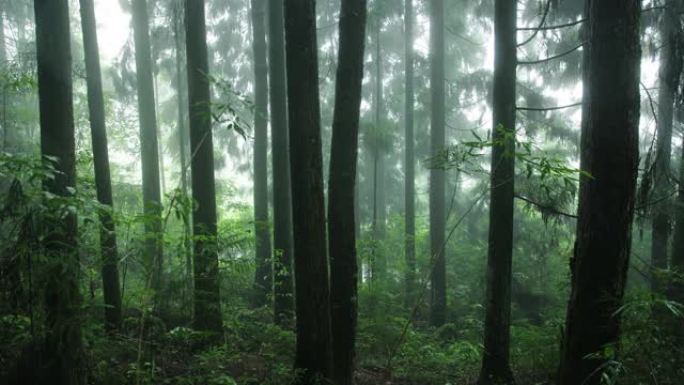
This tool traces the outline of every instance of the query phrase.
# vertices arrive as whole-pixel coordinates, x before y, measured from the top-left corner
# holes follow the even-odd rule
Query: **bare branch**
[[[563,24],[549,26],[529,27],[522,27],[516,29],[519,31],[542,31],[553,30],[571,27],[580,24],[584,23],[587,19],[581,19],[579,20]]]
[[[533,40],[536,36],[540,30],[539,28],[542,28],[546,22],[547,17],[550,9],[551,1],[552,0],[548,0],[546,6],[544,13],[538,28],[534,30],[534,33],[524,41],[516,46],[518,48],[523,46],[527,44]]]
[[[569,50],[559,54],[547,58],[535,60],[527,61],[518,61],[517,65],[530,65],[539,64],[555,60],[568,55],[572,53],[580,48],[584,46],[584,42],[583,42]]]
[[[561,106],[549,107],[544,108],[526,107],[516,107],[516,110],[523,111],[537,111],[542,112],[547,111],[551,111],[564,109],[577,107],[582,106],[583,102],[579,102],[573,104]]]

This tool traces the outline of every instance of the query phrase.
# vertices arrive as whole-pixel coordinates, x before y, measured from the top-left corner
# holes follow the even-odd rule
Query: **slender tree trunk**
[[[445,227],[446,218],[445,209],[445,171],[439,167],[431,167],[430,172],[430,189],[429,202],[430,224],[430,246],[432,258],[430,323],[434,326],[442,326],[446,320],[446,300]],[[432,100],[431,105],[431,150],[432,156],[437,156],[445,147],[445,103],[444,22],[444,0],[433,0],[430,6],[430,47],[431,77],[430,84]]]
[[[140,124],[140,133],[144,212],[145,218],[145,254],[148,259],[148,271],[151,275],[151,286],[155,293],[154,305],[156,309],[160,304],[160,299],[162,286],[162,276],[163,256],[161,226],[161,197],[156,115],[153,78],[153,69],[149,34],[148,13],[146,0],[132,0],[132,9],[137,77],[138,101],[138,108]]]
[[[73,116],[69,11],[67,0],[34,0],[36,23],[36,39],[38,74],[38,88],[40,108],[41,154],[54,158],[55,177],[45,181],[45,189],[56,196],[69,197],[76,183],[74,124]],[[45,333],[45,380],[52,384],[65,385],[79,385],[85,383],[83,364],[80,312],[81,308],[81,298],[79,290],[79,265],[77,245],[77,222],[75,213],[65,212],[65,216],[55,214],[47,219],[45,226],[47,233],[44,243],[46,257],[45,284]]]
[[[179,140],[180,174],[181,190],[184,196],[188,196],[187,167],[188,167],[187,158],[188,145],[187,147],[188,134],[186,126],[187,112],[187,105],[183,77],[184,73],[183,68],[183,14],[182,5],[183,0],[176,0],[174,12],[174,32],[176,75],[176,86],[178,109],[177,133]],[[191,227],[189,220],[184,220],[183,225],[184,232],[183,247],[183,254],[185,261],[187,293],[193,293]]]
[[[353,381],[357,316],[357,275],[358,271],[356,245],[355,222],[355,198],[358,150],[358,138],[362,89],[367,4],[366,0],[347,0],[342,3],[340,12],[338,64],[336,78],[335,108],[333,120],[328,201],[328,226],[331,272],[331,310],[333,339],[334,379],[335,385],[351,385]]]
[[[681,0],[668,0],[666,4],[667,11],[663,12],[660,29],[663,43],[661,48],[660,59],[658,108],[657,131],[657,142],[654,169],[654,191],[652,200],[658,202],[653,207],[651,255],[653,267],[659,270],[666,270],[668,266],[668,244],[671,226],[670,217],[671,201],[669,197],[672,184],[670,170],[672,146],[673,111],[675,95],[677,91],[681,69],[681,59],[678,45],[680,32],[678,7],[676,4]],[[651,281],[653,293],[663,294],[666,288],[660,274],[656,271]]]
[[[331,326],[329,298],[327,246],[326,242],[322,163],[320,102],[318,84],[318,64],[316,34],[315,0],[285,0],[285,25],[288,91],[288,104],[290,135],[290,165],[292,181],[292,211],[298,214],[293,217],[293,233],[295,258],[296,300],[296,333],[297,337],[295,367],[302,370],[301,384],[315,384],[322,378],[330,378],[332,371]]]
[[[6,47],[5,24],[5,12],[6,4],[3,2],[0,6],[0,68],[4,70],[7,68],[7,51]],[[9,134],[6,117],[7,113],[7,92],[3,86],[2,93],[2,125],[3,133],[2,150],[6,152],[9,148]]]
[[[254,306],[266,306],[273,285],[272,274],[273,269],[271,255],[271,247],[269,223],[267,148],[268,148],[268,75],[266,33],[266,0],[251,0],[253,37],[254,67],[255,74],[254,95],[255,104],[254,115],[254,187],[253,191],[254,207],[254,219],[256,243],[256,267],[254,283]]]
[[[589,20],[584,68],[584,103],[582,133],[581,168],[590,174],[591,178],[582,177],[579,199],[579,215],[574,257],[571,261],[572,290],[568,306],[566,325],[559,376],[559,385],[598,385],[602,383],[602,374],[606,363],[613,358],[599,354],[588,358],[590,354],[603,352],[607,345],[617,349],[620,333],[620,318],[614,315],[622,303],[629,260],[638,160],[638,129],[640,110],[639,80],[641,55],[639,29],[641,6],[639,0],[590,0],[587,4],[585,19]]]
[[[283,0],[269,0],[268,6],[269,14],[268,20],[269,26],[269,61],[271,125],[272,162],[273,184],[273,210],[274,232],[273,237],[275,258],[274,291],[274,311],[275,321],[282,327],[291,327],[293,321],[294,307],[292,271],[293,242],[292,227],[292,199],[291,194],[289,144],[287,108],[287,94],[285,54]]]
[[[680,163],[678,193],[675,205],[675,225],[673,237],[673,245],[671,265],[671,269],[678,274],[684,273],[684,183],[680,183],[684,180],[684,145],[682,145],[680,155]],[[674,300],[680,303],[684,303],[684,281],[675,281],[671,283],[670,292],[670,297]],[[680,338],[684,341],[684,333],[680,330]]]
[[[205,13],[205,0],[185,0],[186,43],[190,121],[190,142],[193,156],[191,162],[192,196],[197,205],[193,213],[194,257],[194,277],[195,285],[193,325],[196,329],[221,333],[222,329],[219,265],[217,245],[217,221],[211,113],[208,56],[206,38]]]
[[[416,273],[415,242],[415,155],[414,122],[414,55],[413,51],[414,27],[413,0],[405,0],[404,20],[405,26],[405,100],[405,197],[405,260],[406,264],[405,287],[405,304],[408,309],[414,306],[414,300]]]
[[[374,124],[375,128],[374,141],[372,150],[373,154],[373,214],[372,223],[373,239],[376,244],[373,250],[373,254],[370,266],[371,274],[371,278],[375,280],[382,275],[385,269],[385,257],[377,245],[384,237],[385,232],[386,220],[385,181],[385,170],[384,150],[382,146],[385,134],[383,124],[383,74],[382,67],[383,63],[381,41],[381,29],[382,19],[380,15],[376,15],[374,32],[375,38],[375,50],[374,54],[375,70],[375,91],[373,105],[374,103]]]
[[[88,94],[88,100],[92,138],[93,159],[95,168],[95,180],[98,202],[111,208],[113,204],[105,118],[105,107],[103,95],[96,22],[93,0],[80,0],[81,21],[83,33]],[[111,212],[103,209],[100,213],[101,228],[100,233],[100,239],[102,266],[103,291],[105,307],[105,326],[109,331],[117,330],[121,323],[121,300],[119,282],[118,257],[115,227]]]
[[[492,147],[489,225],[486,308],[483,360],[478,385],[494,385],[513,384],[514,382],[509,360],[510,337],[511,286],[513,239],[515,161],[514,155],[515,150],[516,58],[516,25],[517,13],[516,0],[495,0],[495,56],[493,90],[493,142],[496,144]]]

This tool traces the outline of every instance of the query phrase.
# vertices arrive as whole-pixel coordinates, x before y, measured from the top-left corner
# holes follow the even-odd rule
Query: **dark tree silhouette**
[[[515,0],[495,0],[495,53],[493,91],[493,146],[492,151],[490,187],[491,191],[490,205],[486,307],[483,362],[478,384],[483,385],[514,384],[509,361],[510,337],[511,285],[513,236],[515,153],[516,52],[516,25],[517,9]]]
[[[80,6],[84,48],[89,112],[92,138],[93,160],[95,171],[95,182],[98,202],[111,208],[113,203],[106,128],[105,119],[105,108],[103,94],[95,13],[93,0],[80,0]],[[119,283],[118,258],[115,227],[111,212],[103,209],[100,213],[101,228],[100,233],[100,248],[102,263],[103,292],[105,308],[105,325],[108,330],[115,330],[119,328],[121,323],[121,299]]]
[[[639,29],[641,8],[639,0],[591,0],[586,3],[587,37],[584,56],[584,103],[581,146],[581,168],[589,173],[591,177],[582,177],[579,196],[579,214],[574,256],[571,261],[572,289],[568,307],[559,376],[559,385],[600,385],[605,364],[613,358],[600,353],[608,346],[615,348],[620,336],[620,320],[614,313],[621,307],[630,255],[631,235],[638,161],[638,128],[640,112],[639,76],[641,55]]]
[[[322,166],[320,103],[319,98],[315,0],[285,0],[285,23],[289,125],[290,129],[290,165],[292,185],[293,228],[296,301],[296,333],[297,337],[295,367],[303,371],[300,384],[317,384],[322,378],[330,378],[332,371],[331,328],[328,276],[328,270]]]
[[[357,316],[357,261],[354,207],[358,152],[358,138],[362,90],[367,4],[366,0],[349,0],[343,2],[341,7],[339,31],[340,41],[338,59],[329,180],[328,207],[328,226],[331,272],[331,309],[333,338],[334,382],[338,385],[351,385],[353,378]]]
[[[430,189],[429,202],[430,224],[430,251],[432,258],[430,323],[434,326],[442,326],[446,320],[446,302],[445,225],[446,220],[445,201],[446,175],[442,168],[434,166],[430,170]],[[433,157],[438,156],[445,148],[445,66],[444,49],[445,45],[444,36],[444,0],[435,0],[430,3],[430,58],[431,68],[430,85],[432,98],[431,105],[431,153]]]
[[[293,241],[292,236],[292,209],[289,160],[289,141],[287,115],[287,98],[285,54],[283,0],[268,0],[269,15],[268,19],[269,33],[269,63],[271,122],[272,162],[273,184],[273,242],[275,259],[274,266],[274,314],[276,322],[283,327],[289,327],[292,323],[292,317],[294,313],[292,270]]]
[[[255,306],[265,306],[272,288],[272,270],[271,247],[268,207],[268,181],[267,158],[268,136],[268,68],[267,64],[266,27],[266,0],[251,0],[254,65],[255,78],[254,93],[254,151],[253,155],[254,179],[253,197],[254,201],[254,220],[256,243],[256,267],[254,284],[255,288],[254,301]]]
[[[194,278],[195,282],[194,301],[194,317],[193,324],[195,329],[222,333],[222,323],[219,284],[219,274],[217,240],[217,222],[211,113],[210,90],[207,46],[206,41],[205,10],[204,0],[185,0],[186,40],[188,83],[188,93],[190,118],[191,169],[192,195],[196,205],[193,214],[194,260]]]
[[[38,92],[40,108],[41,155],[52,158],[56,172],[53,178],[45,180],[44,189],[58,197],[71,197],[76,181],[74,123],[73,118],[70,35],[68,0],[35,0],[34,4],[36,27],[36,47],[38,71]],[[86,383],[83,368],[80,312],[81,308],[81,298],[79,290],[79,273],[80,267],[77,249],[77,219],[74,213],[66,211],[63,216],[54,214],[47,217],[43,227],[47,232],[43,245],[46,261],[44,273],[45,305],[45,368],[32,368],[44,372],[43,381],[59,385],[80,385]]]

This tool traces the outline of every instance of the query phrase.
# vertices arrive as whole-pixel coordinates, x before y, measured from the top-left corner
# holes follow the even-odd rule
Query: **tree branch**
[[[547,111],[551,111],[563,109],[572,108],[580,106],[582,106],[583,102],[579,102],[573,104],[561,106],[551,107],[542,108],[528,107],[516,107],[516,110],[523,111],[537,111],[542,112]]]
[[[517,28],[517,31],[540,31],[553,30],[571,27],[580,24],[584,23],[587,19],[581,19],[579,20],[563,24],[549,26],[529,27],[523,27]]]
[[[550,9],[551,4],[551,0],[548,0],[547,3],[543,16],[539,25],[538,28],[535,29],[533,34],[524,41],[516,46],[517,48],[521,47],[527,44],[533,40],[544,25],[546,22],[547,17]]]
[[[534,206],[540,209],[541,211],[562,216],[570,218],[577,219],[578,217],[577,215],[564,212],[557,209],[551,206],[545,205],[541,203],[537,202],[518,194],[515,194],[514,197],[518,199]]]
[[[559,54],[547,58],[535,60],[527,61],[518,61],[517,65],[530,65],[539,64],[554,60],[562,57],[568,55],[573,52],[584,46],[584,42],[583,42],[569,50]]]

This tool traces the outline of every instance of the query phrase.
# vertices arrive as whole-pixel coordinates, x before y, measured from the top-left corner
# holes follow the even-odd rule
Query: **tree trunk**
[[[585,19],[589,20],[584,62],[584,104],[582,130],[581,168],[590,174],[591,178],[583,177],[580,186],[578,223],[574,257],[571,261],[572,289],[568,307],[559,378],[559,385],[600,385],[603,366],[614,357],[600,355],[586,358],[593,353],[600,353],[607,346],[617,349],[620,333],[620,319],[614,315],[622,303],[629,260],[638,160],[638,129],[640,110],[639,78],[641,53],[639,32],[640,0],[590,0],[587,4]]]
[[[513,234],[515,159],[513,155],[515,151],[516,57],[516,21],[517,17],[516,0],[495,0],[495,56],[493,90],[493,141],[491,165],[489,231],[486,307],[483,360],[478,385],[514,384],[509,361],[510,337],[511,289]]]
[[[429,212],[430,216],[430,245],[432,259],[430,323],[434,326],[442,326],[446,320],[446,306],[445,227],[446,216],[445,211],[445,171],[439,167],[431,167],[430,172]],[[431,102],[431,156],[436,156],[445,149],[445,96],[444,29],[444,0],[433,0],[430,7],[430,49],[431,77],[430,84],[432,101]]]
[[[191,166],[192,197],[197,206],[193,212],[194,261],[194,278],[195,282],[194,301],[194,315],[193,324],[195,329],[222,333],[219,266],[217,244],[217,221],[212,131],[208,58],[205,19],[205,2],[201,0],[185,0],[186,43],[190,121],[190,141],[192,153]]]
[[[668,244],[671,226],[670,217],[671,201],[669,197],[672,184],[670,170],[672,146],[673,111],[675,94],[679,84],[678,80],[681,72],[681,59],[678,47],[679,25],[678,8],[675,4],[680,0],[669,0],[666,4],[667,11],[663,12],[660,29],[663,43],[661,48],[660,61],[658,106],[657,137],[654,170],[654,188],[651,200],[656,202],[653,207],[651,254],[653,268],[665,271],[668,267]],[[652,291],[657,294],[663,294],[666,289],[665,284],[657,270],[651,279]]]
[[[254,292],[253,306],[265,306],[272,289],[272,266],[268,206],[268,181],[267,158],[268,136],[268,75],[266,37],[265,25],[266,0],[251,0],[253,37],[254,69],[255,73],[254,96],[255,103],[254,114],[254,171],[253,180],[254,218],[256,250],[256,267],[254,283]]]
[[[188,197],[187,166],[187,146],[188,134],[186,126],[187,112],[187,105],[183,77],[184,73],[183,68],[183,17],[182,4],[183,0],[177,0],[174,4],[174,33],[176,76],[176,85],[178,116],[177,127],[177,134],[179,138],[180,175],[181,189],[183,195]],[[190,220],[184,220],[183,225],[184,234],[183,245],[183,256],[185,260],[186,286],[187,293],[193,293],[191,228]]]
[[[38,87],[40,110],[41,152],[43,156],[53,157],[56,172],[54,179],[47,179],[44,186],[47,191],[59,197],[71,197],[76,181],[74,123],[73,117],[70,36],[68,0],[35,0],[34,5],[36,21],[36,47],[38,71]],[[81,308],[81,298],[79,290],[79,265],[77,245],[77,219],[73,212],[49,213],[45,225],[47,233],[44,243],[46,261],[45,272],[45,298],[46,316],[45,356],[46,360],[45,377],[51,384],[66,385],[85,384],[83,365],[80,312]]]
[[[333,357],[335,365],[333,376],[336,385],[351,385],[353,381],[357,316],[357,275],[358,271],[356,245],[355,222],[355,191],[358,151],[358,138],[362,89],[366,21],[367,15],[367,0],[347,0],[342,3],[340,12],[338,64],[336,78],[335,108],[333,120],[328,199],[328,226],[331,272],[331,307],[333,342]]]
[[[268,6],[269,14],[268,20],[269,26],[269,62],[271,121],[272,164],[273,182],[273,218],[274,226],[273,235],[275,259],[274,290],[274,313],[275,321],[282,327],[291,327],[293,320],[294,308],[292,270],[293,240],[292,236],[292,205],[290,175],[289,140],[287,114],[287,97],[285,53],[283,1],[279,0],[269,0]]]
[[[313,385],[321,378],[330,378],[332,366],[330,305],[329,300],[328,271],[322,167],[321,126],[318,81],[318,64],[316,34],[315,0],[285,0],[285,23],[290,139],[290,165],[292,181],[292,211],[298,214],[293,217],[293,233],[295,258],[296,300],[296,333],[297,337],[295,367],[304,371],[300,383]]]
[[[0,7],[0,66],[4,71],[7,67],[7,52],[5,30],[5,11],[6,5],[4,2]],[[10,138],[8,128],[6,114],[7,116],[7,92],[3,86],[2,95],[2,111],[1,122],[3,131],[2,148],[3,151],[7,151],[10,146]]]
[[[162,284],[162,277],[163,255],[161,227],[161,197],[156,115],[150,41],[149,35],[148,14],[146,0],[132,0],[132,12],[136,58],[138,102],[138,108],[140,124],[140,133],[145,232],[145,252],[148,272],[151,276],[151,287],[155,292],[154,303],[156,310],[160,303]]]
[[[95,170],[95,180],[98,202],[111,208],[113,203],[105,118],[105,107],[103,95],[95,13],[93,0],[80,0],[80,6],[87,79],[88,99],[92,140],[93,159]],[[103,290],[105,309],[105,325],[108,330],[113,331],[119,329],[121,322],[121,300],[119,282],[118,257],[115,228],[112,213],[108,210],[102,210],[100,214],[101,228],[100,232]]]
[[[413,51],[414,27],[413,0],[405,0],[404,20],[405,26],[405,102],[405,225],[405,261],[406,265],[405,284],[405,305],[409,310],[414,304],[416,273],[415,238],[415,149],[414,126],[414,55]]]
[[[381,28],[382,18],[380,15],[376,15],[374,35],[375,35],[375,74],[374,79],[375,83],[374,106],[374,124],[375,128],[373,148],[372,147],[373,157],[373,210],[372,227],[374,244],[372,259],[370,264],[371,278],[375,280],[382,275],[386,267],[385,257],[377,246],[380,241],[384,238],[386,222],[385,177],[385,170],[384,149],[381,147],[384,140],[384,135],[383,118],[384,114],[383,107],[383,73],[382,68],[383,62],[381,44]]]

